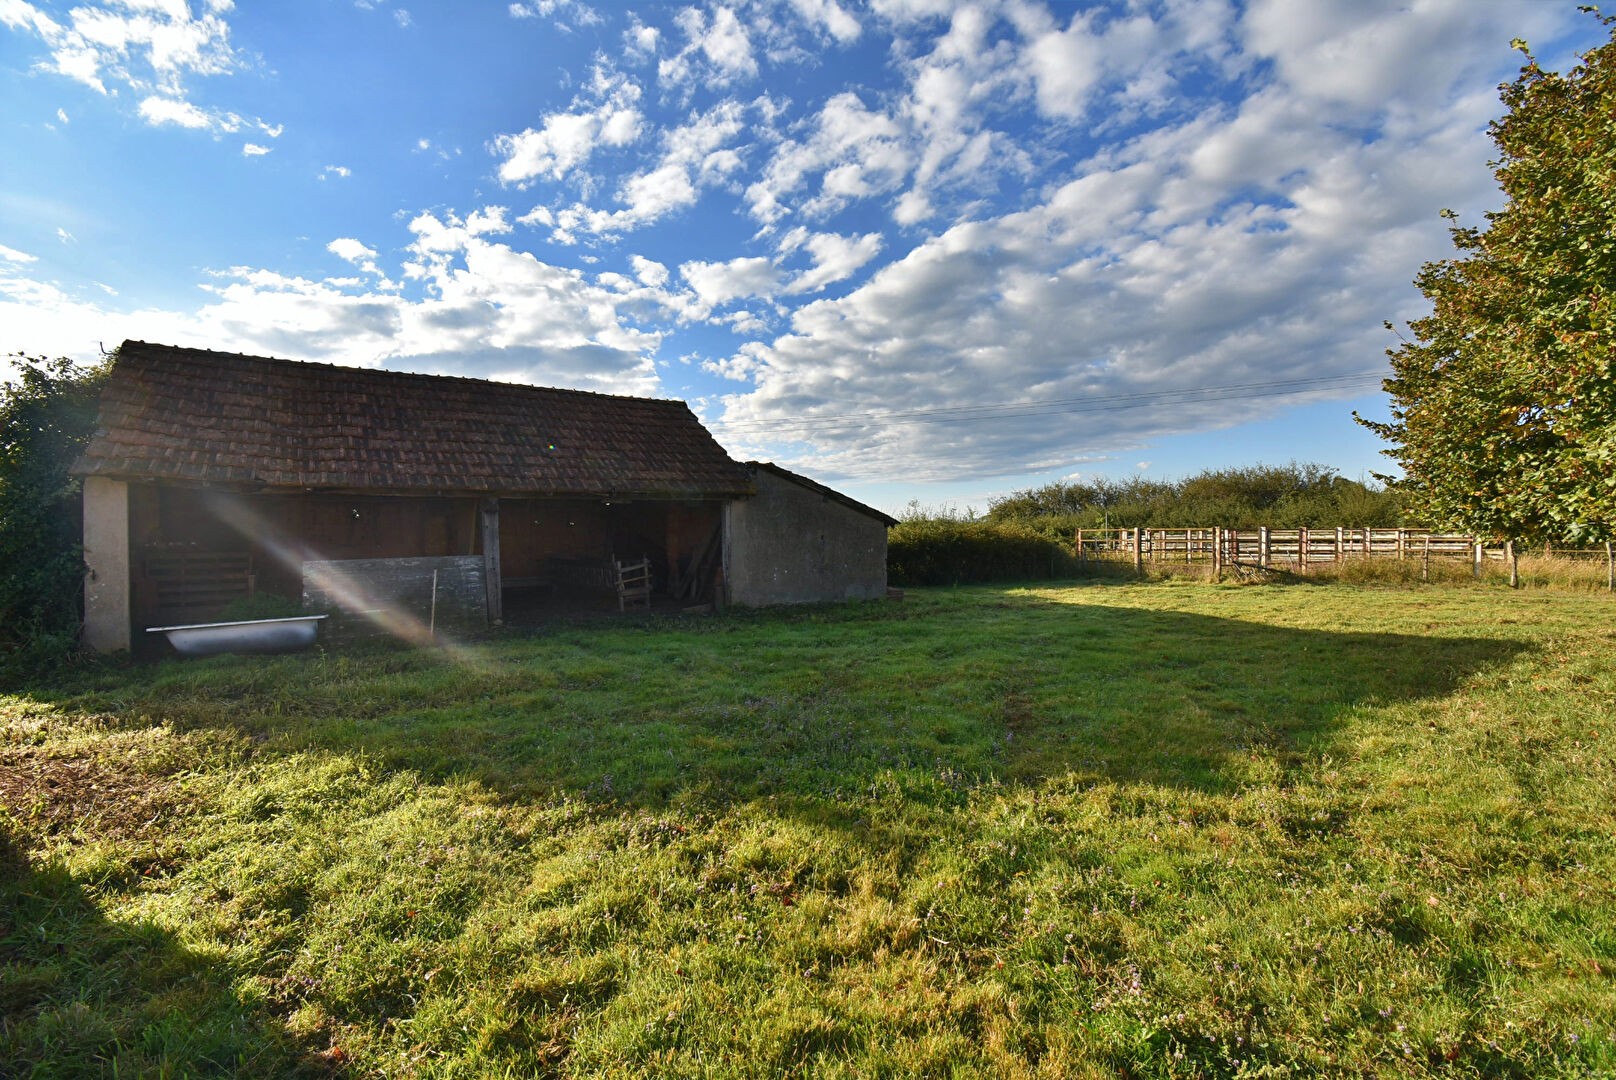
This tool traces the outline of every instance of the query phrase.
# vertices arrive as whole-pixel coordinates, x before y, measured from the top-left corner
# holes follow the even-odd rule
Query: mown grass
[[[217,660],[87,674],[1,699],[0,1058],[18,1075],[843,1076],[1607,1075],[1616,1070],[1615,626],[1609,597],[1540,591],[1155,583],[912,591],[904,602],[696,621],[580,627],[458,650]]]

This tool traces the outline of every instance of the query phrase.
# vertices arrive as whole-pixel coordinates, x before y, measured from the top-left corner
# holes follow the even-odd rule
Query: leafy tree
[[[1609,540],[1616,513],[1616,325],[1610,292],[1616,283],[1616,32],[1610,40],[1590,52],[1567,74],[1544,71],[1522,41],[1513,43],[1527,58],[1517,78],[1500,89],[1506,113],[1489,128],[1499,154],[1492,166],[1506,199],[1503,209],[1486,215],[1486,228],[1455,226],[1450,232],[1460,256],[1424,265],[1415,282],[1432,305],[1432,313],[1409,324],[1413,337],[1389,353],[1394,375],[1383,383],[1393,402],[1389,424],[1357,419],[1394,445],[1384,452],[1401,466],[1405,478],[1393,482],[1416,514],[1432,522],[1498,538]],[[1595,14],[1608,28],[1616,19]]]
[[[40,664],[69,652],[76,641],[82,613],[82,524],[79,482],[68,471],[95,428],[101,371],[76,369],[68,359],[48,359],[17,355],[18,377],[0,385],[0,669]]]

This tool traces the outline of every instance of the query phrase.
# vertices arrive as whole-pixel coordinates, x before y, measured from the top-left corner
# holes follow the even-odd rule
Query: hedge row
[[[1069,547],[1034,527],[1017,522],[933,518],[904,520],[888,531],[888,578],[893,586],[947,585],[995,581],[1040,580],[1074,575],[1077,563]]]

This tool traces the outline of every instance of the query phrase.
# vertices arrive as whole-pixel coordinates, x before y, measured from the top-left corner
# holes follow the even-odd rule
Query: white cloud
[[[815,117],[812,133],[805,141],[787,140],[777,149],[761,177],[746,189],[751,216],[768,225],[791,212],[786,200],[817,174],[821,177],[818,192],[806,199],[800,210],[809,216],[828,213],[857,198],[896,189],[907,175],[913,161],[903,126],[888,114],[867,108],[854,92],[842,92],[829,99]]]
[[[850,44],[858,40],[862,31],[859,21],[834,0],[791,0],[791,5],[804,21],[825,31],[840,44]]]
[[[59,241],[65,244],[72,244],[77,242],[76,238],[73,234],[62,227],[58,227],[55,231]]]
[[[599,146],[625,146],[639,137],[643,118],[637,106],[641,93],[639,86],[626,77],[597,68],[589,93],[574,101],[572,110],[546,114],[539,129],[528,128],[519,133],[497,136],[492,147],[500,158],[499,177],[503,183],[524,186],[535,179],[561,180],[586,162]]]
[[[786,238],[788,249],[806,248],[812,258],[813,266],[796,277],[785,290],[789,293],[821,291],[828,285],[850,277],[879,254],[883,241],[879,232],[850,237],[831,233],[806,234],[806,230],[796,230]]]
[[[635,18],[622,33],[622,50],[625,61],[632,63],[642,63],[657,53],[662,35],[658,28],[644,24]]]
[[[685,87],[698,80],[711,85],[721,85],[756,76],[758,69],[747,30],[730,7],[719,5],[710,14],[693,7],[681,9],[674,21],[686,38],[686,45],[677,53],[661,61],[658,68],[659,80],[666,86]]]
[[[203,130],[214,127],[214,120],[203,110],[187,101],[154,95],[144,99],[139,106],[140,115],[153,125],[171,124],[192,129]]]
[[[770,259],[762,257],[742,257],[723,262],[709,262],[695,261],[680,264],[679,272],[705,307],[716,307],[740,298],[753,296],[768,297],[778,288],[781,273]]]
[[[1028,64],[1035,82],[1038,106],[1046,115],[1076,117],[1082,114],[1090,90],[1103,74],[1104,42],[1089,32],[1090,13],[1074,14],[1067,29],[1051,31],[1039,37],[1027,50]]]
[[[348,167],[340,165],[326,165],[318,175],[318,179],[323,181],[333,177],[344,179],[351,177],[352,171]]]
[[[0,259],[9,262],[22,264],[31,263],[37,261],[37,256],[0,244]]]
[[[400,28],[409,28],[413,23],[413,19],[409,11],[405,9],[396,9],[393,13],[394,20]]]
[[[250,142],[243,145],[243,155],[250,157],[263,156],[271,153],[271,148]]]
[[[534,2],[516,2],[508,4],[508,12],[515,19],[550,19],[556,27],[564,32],[571,32],[574,23],[579,26],[589,26],[596,25],[603,21],[599,13],[589,5],[572,0],[534,0]]]
[[[664,264],[636,254],[631,257],[631,264],[637,278],[647,286],[659,287],[667,282],[669,274],[667,268]]]
[[[100,3],[85,2],[68,10],[65,23],[56,20],[23,0],[5,0],[0,6],[0,20],[14,29],[32,33],[44,43],[51,57],[45,67],[107,96],[124,87],[141,95],[140,114],[153,124],[175,123],[185,127],[236,130],[243,121],[222,110],[203,110],[187,102],[186,83],[191,78],[229,75],[243,66],[230,41],[229,26],[224,16],[232,10],[231,3],[208,3],[203,11],[194,15],[189,4],[175,0],[104,0]]]
[[[56,112],[56,115],[60,123],[65,125],[71,123],[68,115],[64,109],[58,108]]]
[[[0,322],[31,350],[90,358],[97,340],[115,342],[128,337],[364,366],[511,378],[534,383],[643,395],[659,392],[654,360],[664,335],[637,325],[642,318],[666,316],[662,295],[652,290],[615,291],[592,282],[579,271],[545,263],[494,239],[507,230],[502,209],[489,208],[464,216],[422,214],[409,225],[415,239],[402,270],[417,284],[414,297],[361,284],[351,277],[319,280],[247,266],[219,271],[202,287],[209,300],[196,311],[111,310],[67,294],[55,286],[0,269]],[[375,250],[352,237],[330,243],[331,253],[361,263],[371,260]]]
[[[364,245],[361,241],[353,238],[339,238],[327,243],[327,250],[338,257],[355,264],[372,261],[377,257],[377,251]]]
[[[696,203],[703,188],[724,179],[740,161],[725,145],[743,132],[744,108],[731,98],[702,113],[693,113],[688,122],[662,133],[662,155],[652,168],[628,175],[613,194],[622,208],[610,211],[593,209],[581,203],[553,212],[552,237],[561,243],[573,242],[578,231],[599,235],[612,235],[636,229]]]
[[[761,343],[747,342],[742,345],[733,356],[718,361],[706,360],[701,362],[700,367],[710,373],[731,381],[744,382],[756,379],[767,365],[765,357],[768,350]]]

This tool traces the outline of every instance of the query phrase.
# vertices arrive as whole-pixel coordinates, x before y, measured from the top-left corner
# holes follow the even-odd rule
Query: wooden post
[[[1142,540],[1144,532],[1143,527],[1136,527],[1133,531],[1133,562],[1136,575],[1143,576],[1143,545]]]
[[[1268,569],[1271,559],[1271,539],[1269,527],[1263,525],[1259,530],[1259,565],[1264,569]]]
[[[1513,590],[1519,588],[1518,559],[1514,539],[1506,541],[1505,550],[1509,565],[1510,586]]]
[[[1221,527],[1214,526],[1212,533],[1213,537],[1212,546],[1213,581],[1217,582],[1221,580],[1223,565],[1223,553],[1222,549],[1223,531]]]
[[[1147,530],[1146,535],[1150,550],[1150,560],[1154,563],[1157,559],[1157,548],[1155,530]]]
[[[1305,525],[1298,528],[1298,571],[1305,573],[1309,553],[1310,543],[1309,530]]]
[[[1342,527],[1338,526],[1335,529],[1335,545],[1334,560],[1338,563],[1344,560],[1345,554],[1344,532]]]
[[[491,624],[502,624],[502,584],[499,533],[499,500],[495,498],[483,499],[480,508],[480,516],[484,565],[486,603],[488,618]]]
[[[1422,581],[1429,582],[1430,578],[1430,537],[1428,532],[1423,539],[1422,564]]]
[[[1402,528],[1398,528],[1396,536],[1396,543],[1397,557],[1399,561],[1403,561],[1406,557],[1406,530]]]
[[[1607,558],[1607,591],[1616,592],[1616,551],[1613,551],[1613,544],[1612,540],[1607,540],[1604,545]]]
[[[1083,534],[1083,530],[1079,527],[1076,531],[1076,538],[1075,542],[1076,548],[1076,556],[1077,562],[1081,565],[1084,561]]]
[[[1366,560],[1373,558],[1373,530],[1366,526],[1363,530],[1363,555]]]
[[[1482,575],[1482,566],[1485,552],[1482,540],[1478,537],[1474,537],[1473,578],[1479,580]]]

